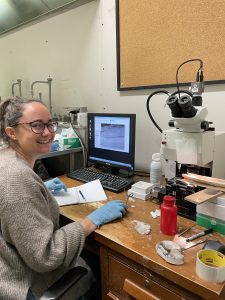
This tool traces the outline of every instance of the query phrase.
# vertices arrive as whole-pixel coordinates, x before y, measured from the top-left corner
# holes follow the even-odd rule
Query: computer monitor
[[[127,114],[105,113],[88,113],[88,162],[92,163],[96,165],[105,166],[114,174],[118,174],[120,170],[128,171],[127,175],[132,175],[134,171],[135,157],[135,140],[136,118],[136,114]]]

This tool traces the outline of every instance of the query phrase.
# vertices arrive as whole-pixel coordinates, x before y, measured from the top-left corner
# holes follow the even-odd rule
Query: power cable
[[[170,96],[169,92],[165,90],[158,90],[160,91],[156,91],[149,95],[149,97],[147,99],[146,105],[148,114],[151,120],[157,129],[162,133],[162,130],[156,122],[153,117],[150,111],[149,107],[149,103],[151,99],[154,95],[162,93],[167,95]]]
[[[179,97],[180,98],[179,82],[178,78],[178,74],[180,69],[183,65],[187,63],[196,61],[200,62],[200,66],[197,72],[197,76],[196,80],[199,81],[200,81],[200,77],[201,78],[203,79],[203,75],[202,71],[203,65],[203,61],[200,59],[190,59],[192,60],[188,60],[179,65],[176,72],[176,84]],[[201,72],[199,75],[200,70]]]

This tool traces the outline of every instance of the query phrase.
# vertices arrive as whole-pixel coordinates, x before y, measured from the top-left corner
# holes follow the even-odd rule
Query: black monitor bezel
[[[110,168],[114,168],[120,170],[124,170],[130,172],[134,172],[135,164],[135,147],[136,125],[136,114],[114,113],[88,113],[88,162],[92,164],[94,164],[98,166],[105,166]],[[130,120],[130,126],[129,147],[129,154],[126,154],[120,153],[124,159],[128,160],[131,166],[125,166],[118,163],[119,162],[123,163],[123,161],[106,162],[99,160],[90,158],[93,156],[93,151],[94,147],[91,147],[90,138],[91,138],[91,134],[90,130],[91,128],[93,132],[93,121],[94,117],[100,117],[98,116],[107,117],[128,117]],[[110,155],[115,151],[104,150],[106,156],[110,161],[109,157],[107,157],[107,152],[109,156]],[[89,127],[92,126],[92,128]]]

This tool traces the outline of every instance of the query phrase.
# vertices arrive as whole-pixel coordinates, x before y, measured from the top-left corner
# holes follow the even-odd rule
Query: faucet
[[[15,95],[14,90],[15,85],[18,85],[19,87],[19,96],[21,97],[22,96],[21,87],[21,82],[22,80],[21,79],[17,79],[17,82],[12,84],[12,96],[14,96]]]
[[[36,81],[32,82],[31,87],[31,95],[33,99],[34,95],[34,86],[36,83],[47,84],[48,84],[49,88],[49,110],[51,114],[52,112],[52,107],[51,94],[51,90],[52,78],[48,77],[46,81]],[[41,93],[39,93],[39,97],[41,101]]]

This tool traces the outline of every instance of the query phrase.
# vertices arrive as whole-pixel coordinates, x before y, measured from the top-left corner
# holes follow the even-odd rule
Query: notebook
[[[79,186],[71,188],[68,188],[67,193],[63,190],[53,193],[55,198],[57,201],[59,206],[69,205],[76,204],[87,203],[105,200],[107,200],[107,197],[103,188],[101,184],[100,180],[96,180],[89,182]]]

